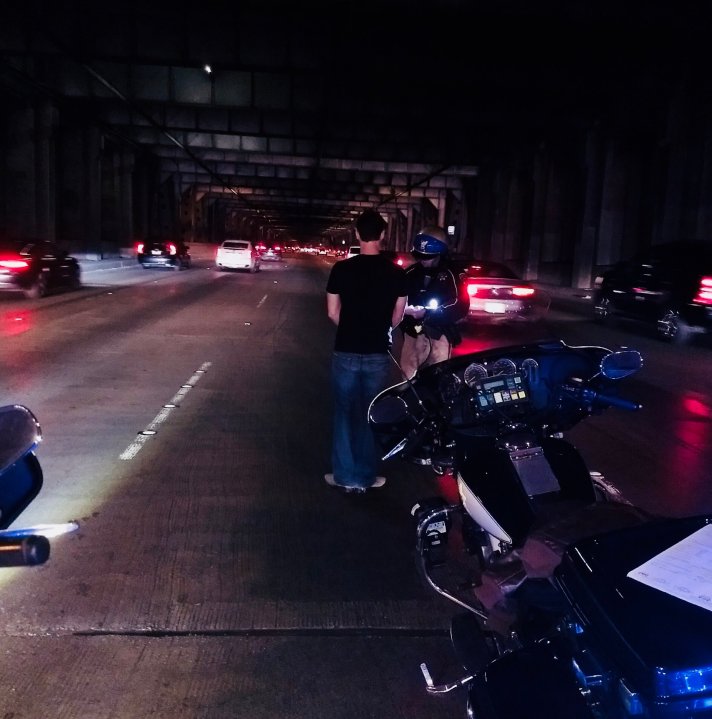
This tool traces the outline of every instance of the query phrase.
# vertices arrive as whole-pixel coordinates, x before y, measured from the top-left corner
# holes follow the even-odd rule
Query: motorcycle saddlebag
[[[627,576],[630,572],[712,522],[712,515],[679,519],[657,519],[640,526],[617,530],[579,541],[567,549],[553,579],[571,604],[582,642],[593,650],[602,666],[610,667],[615,686],[611,687],[630,714],[654,718],[669,717],[712,716],[712,611],[683,600]]]

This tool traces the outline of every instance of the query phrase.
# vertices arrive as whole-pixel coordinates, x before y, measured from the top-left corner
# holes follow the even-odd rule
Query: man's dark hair
[[[385,230],[387,223],[378,212],[372,209],[365,209],[355,221],[355,226],[362,241],[375,241],[379,240],[382,233]]]

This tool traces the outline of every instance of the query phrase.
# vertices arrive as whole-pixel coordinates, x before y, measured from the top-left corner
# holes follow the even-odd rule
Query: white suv
[[[234,239],[226,239],[219,247],[216,254],[216,264],[219,270],[230,269],[241,269],[256,273],[260,268],[260,255],[250,241]]]

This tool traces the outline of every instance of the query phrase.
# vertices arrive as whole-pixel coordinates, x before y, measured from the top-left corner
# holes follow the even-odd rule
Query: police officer
[[[426,226],[414,238],[411,253],[416,261],[406,270],[408,283],[408,298],[403,321],[400,326],[404,334],[400,358],[401,369],[408,380],[414,376],[419,367],[449,359],[452,349],[462,340],[456,324],[468,314],[469,301],[460,287],[455,274],[448,265],[447,258],[449,247],[446,232],[438,226]]]

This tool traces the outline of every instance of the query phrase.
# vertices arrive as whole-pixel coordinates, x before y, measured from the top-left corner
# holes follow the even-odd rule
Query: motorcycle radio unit
[[[478,380],[472,386],[474,393],[473,402],[475,411],[482,416],[490,413],[526,404],[529,400],[529,392],[525,376],[519,373],[508,375],[499,375]]]

